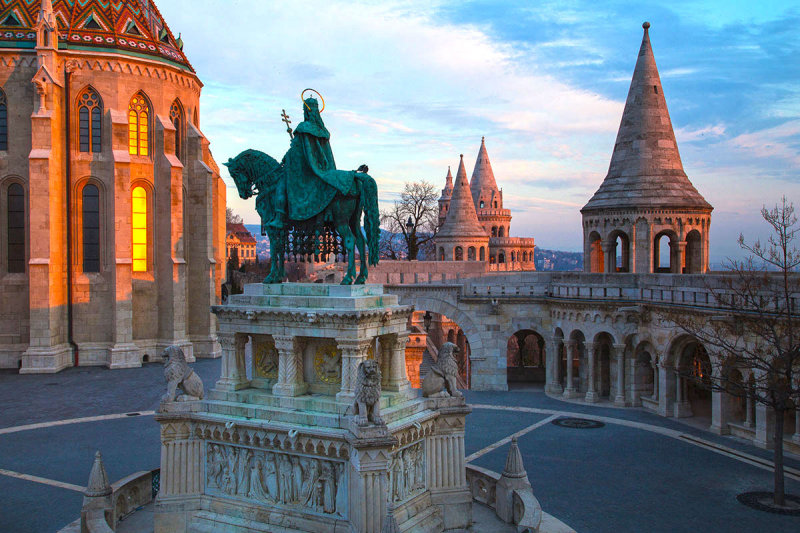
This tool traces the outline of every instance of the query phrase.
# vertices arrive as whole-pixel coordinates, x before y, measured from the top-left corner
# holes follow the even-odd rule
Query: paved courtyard
[[[720,437],[671,419],[665,419],[640,410],[607,408],[563,402],[549,397],[535,387],[502,392],[466,392],[474,411],[468,418],[466,452],[474,464],[501,472],[511,435],[517,434],[529,478],[544,509],[579,532],[744,532],[748,531],[799,532],[800,517],[774,515],[746,508],[734,499],[739,492],[771,489],[772,473],[765,464],[772,454],[729,437]],[[55,375],[25,375],[0,373],[0,463],[0,532],[55,532],[77,517],[95,449],[101,449],[111,481],[138,470],[148,470],[159,467],[159,430],[151,415],[163,390],[162,366],[153,363],[140,369],[110,371],[99,368],[70,369]],[[553,425],[553,420],[569,416],[591,417],[606,423],[598,429],[573,429]],[[203,360],[193,365],[208,389],[219,374],[220,360]],[[787,476],[787,491],[800,495],[800,475]],[[800,459],[790,456],[786,466],[800,470]]]

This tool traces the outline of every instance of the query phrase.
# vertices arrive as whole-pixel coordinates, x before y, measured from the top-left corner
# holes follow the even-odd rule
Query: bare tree
[[[392,207],[381,212],[381,223],[385,230],[390,233],[402,236],[405,250],[400,250],[391,235],[386,238],[381,253],[388,258],[400,258],[404,252],[408,260],[416,260],[421,253],[424,257],[426,250],[431,247],[434,238],[438,230],[438,193],[434,185],[424,180],[419,182],[406,183],[400,199],[394,202]]]
[[[243,221],[240,215],[236,214],[231,207],[226,207],[226,223],[231,224],[242,223]]]
[[[793,206],[784,199],[772,209],[762,208],[761,215],[772,228],[766,244],[759,241],[749,245],[740,234],[739,245],[751,255],[743,261],[729,260],[722,285],[708,288],[721,312],[710,318],[678,312],[665,313],[666,317],[704,344],[711,355],[711,373],[679,370],[679,374],[700,386],[763,404],[774,413],[774,506],[785,506],[783,454],[784,415],[800,406],[800,348],[799,311],[796,300],[800,294],[800,274],[796,273],[800,262],[800,252],[795,245],[799,230]],[[749,373],[749,379],[741,378]]]

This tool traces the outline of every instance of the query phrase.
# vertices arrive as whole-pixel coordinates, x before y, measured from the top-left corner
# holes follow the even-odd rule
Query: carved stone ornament
[[[380,415],[381,377],[381,373],[379,365],[374,359],[368,359],[359,363],[355,387],[354,412],[356,425],[363,427],[371,424],[383,426],[384,422]]]
[[[394,453],[389,466],[389,477],[388,490],[390,491],[388,499],[393,502],[403,502],[417,495],[425,490],[425,477],[426,467],[424,442],[420,441]]]
[[[335,345],[331,343],[319,347],[315,355],[314,364],[315,374],[321,382],[329,384],[337,384],[341,383],[342,362],[342,355]]]
[[[257,341],[254,353],[254,364],[256,377],[270,379],[277,379],[278,375],[279,361],[279,355],[273,339]]]
[[[422,383],[422,388],[423,396],[428,397],[461,397],[462,393],[457,390],[458,364],[454,356],[460,351],[457,345],[447,342],[442,345],[437,362],[431,366],[430,372],[427,373]]]
[[[161,399],[161,403],[165,403],[177,401],[190,401],[203,399],[204,393],[204,389],[202,380],[189,366],[187,362],[183,351],[179,346],[171,345],[164,349],[161,356],[164,358],[165,366],[164,374],[167,384],[167,391]],[[182,394],[178,394],[178,388],[182,390]]]
[[[347,494],[346,469],[344,461],[334,461],[308,456],[209,442],[206,449],[205,485],[207,493],[224,495],[287,508],[302,508],[304,512],[311,512],[326,516],[345,518],[347,513]]]

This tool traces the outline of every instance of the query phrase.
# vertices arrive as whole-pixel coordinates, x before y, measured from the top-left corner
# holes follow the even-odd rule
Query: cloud
[[[781,159],[796,166],[800,166],[800,124],[800,120],[792,120],[775,127],[739,135],[729,141],[731,145],[759,158],[776,158]]]
[[[698,129],[678,128],[674,130],[677,142],[681,143],[685,142],[702,141],[719,137],[724,136],[726,132],[726,127],[722,124],[712,125],[704,126]]]

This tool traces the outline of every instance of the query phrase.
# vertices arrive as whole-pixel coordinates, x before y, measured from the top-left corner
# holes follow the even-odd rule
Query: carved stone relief
[[[425,490],[425,477],[426,469],[424,440],[394,452],[389,466],[389,488],[391,502],[402,502],[415,496]]]
[[[333,517],[346,517],[347,512],[346,467],[344,462],[229,445],[209,441],[206,451],[206,492],[215,493],[291,508],[302,508],[304,512],[313,512]]]
[[[329,384],[336,384],[341,383],[342,361],[342,355],[340,349],[339,351],[334,343],[322,345],[317,350],[314,360],[314,368],[316,376],[321,382]]]
[[[279,361],[279,355],[275,345],[274,340],[270,338],[256,340],[253,353],[254,359],[255,376],[259,378],[272,379],[277,379],[278,375]]]

